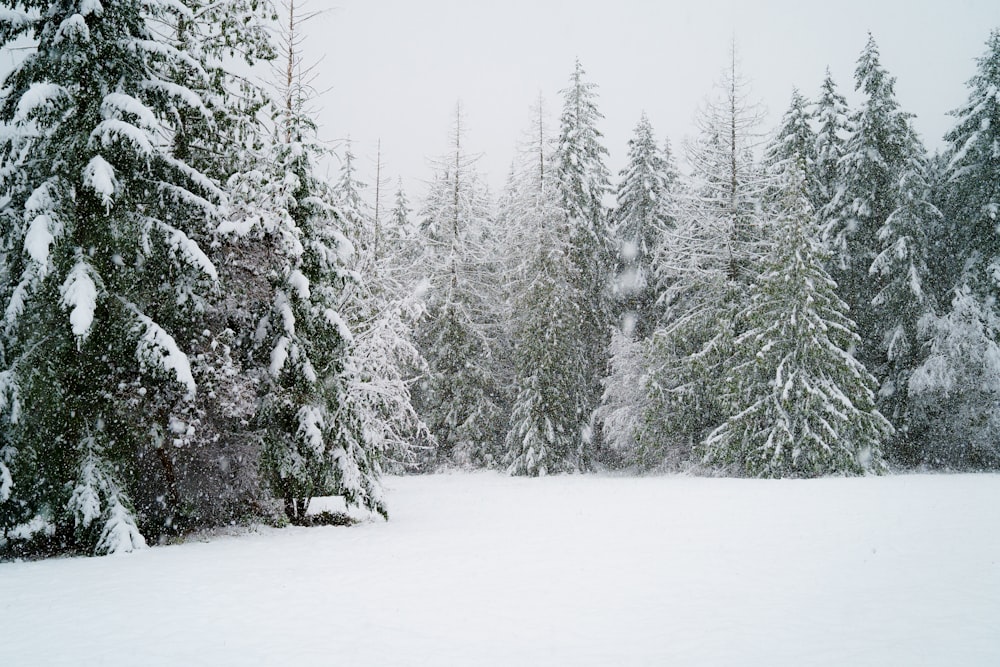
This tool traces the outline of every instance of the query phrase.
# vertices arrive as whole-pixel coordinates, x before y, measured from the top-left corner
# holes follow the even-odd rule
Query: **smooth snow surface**
[[[669,477],[636,479],[578,476],[525,479],[483,473],[387,479],[392,520],[351,527],[261,529],[253,534],[158,548],[119,557],[0,564],[0,662],[7,667],[26,665],[562,665],[961,666],[1000,665],[1000,475],[921,476],[795,481],[770,481]]]

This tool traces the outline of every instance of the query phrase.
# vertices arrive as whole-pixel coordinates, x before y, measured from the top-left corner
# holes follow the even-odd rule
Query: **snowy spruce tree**
[[[419,413],[437,442],[437,449],[428,465],[487,464],[494,459],[505,431],[503,416],[503,393],[496,381],[496,346],[502,330],[497,307],[500,302],[499,255],[493,245],[488,198],[475,168],[476,157],[465,152],[464,117],[459,104],[451,134],[451,153],[438,162],[438,171],[420,213],[421,238],[425,249],[419,264],[428,287],[425,296],[426,314],[416,329],[417,348],[428,364],[426,373],[417,386],[416,399]]]
[[[506,441],[506,460],[510,473],[532,475],[589,469],[595,453],[593,414],[599,404],[601,379],[606,372],[608,340],[613,320],[611,297],[614,243],[603,199],[610,187],[598,123],[602,117],[596,106],[596,85],[586,81],[582,65],[577,61],[568,87],[562,91],[563,105],[555,146],[550,155],[540,104],[528,145],[514,174],[514,214],[507,216],[518,231],[514,235],[527,239],[519,256],[522,271],[521,282],[513,298],[513,332],[516,396],[512,410],[512,425]]]
[[[610,290],[613,281],[615,244],[608,213],[603,201],[610,190],[610,177],[604,162],[608,150],[601,143],[602,135],[597,126],[603,116],[598,110],[596,84],[587,81],[581,64],[577,59],[568,87],[562,90],[563,104],[551,171],[555,186],[557,201],[564,217],[559,234],[565,250],[570,272],[566,277],[570,290],[566,296],[573,304],[575,314],[567,326],[578,329],[578,337],[565,339],[565,344],[577,347],[566,352],[580,361],[571,390],[575,414],[566,414],[564,418],[576,421],[569,437],[579,438],[579,442],[569,463],[571,467],[585,469],[590,465],[595,437],[591,416],[599,404],[601,389],[600,383],[607,370],[607,350],[613,318]]]
[[[836,295],[835,284],[826,272],[818,241],[818,231],[808,194],[803,155],[796,160],[784,162],[785,198],[779,214],[777,243],[765,263],[765,269],[751,289],[749,302],[737,315],[736,355],[728,375],[735,413],[709,434],[701,446],[705,462],[749,476],[772,477],[856,474],[881,469],[881,442],[893,432],[890,424],[875,407],[874,377],[847,351],[858,342],[844,302]]]
[[[500,216],[507,228],[507,282],[509,337],[512,343],[514,399],[510,427],[506,437],[504,462],[511,473],[534,476],[579,470],[584,441],[580,434],[591,409],[581,340],[584,335],[581,304],[587,297],[575,279],[576,271],[571,258],[569,223],[560,202],[543,108],[540,102],[533,110],[532,128],[520,152],[505,194]]]
[[[357,370],[350,357],[355,338],[342,313],[348,291],[362,279],[349,266],[354,249],[344,232],[346,223],[335,211],[329,186],[314,173],[323,151],[316,138],[316,128],[306,108],[315,95],[303,73],[300,52],[302,15],[296,15],[296,4],[288,3],[288,28],[283,40],[285,68],[277,92],[272,136],[252,169],[230,178],[234,212],[220,231],[251,239],[266,249],[268,291],[253,334],[254,353],[260,368],[260,401],[255,420],[263,435],[261,465],[289,520],[302,521],[312,496],[341,494],[348,503],[386,515],[380,481],[381,452],[370,442],[354,388]]]
[[[784,197],[784,189],[787,185],[783,176],[788,162],[798,160],[802,162],[807,194],[814,207],[816,201],[821,198],[821,187],[815,177],[817,169],[817,138],[811,126],[813,119],[807,100],[795,88],[788,108],[779,125],[775,139],[770,144],[764,156],[764,166],[775,176],[770,186],[770,197],[780,202]]]
[[[387,234],[378,223],[363,194],[366,187],[356,176],[355,157],[349,140],[345,145],[340,176],[333,189],[337,212],[354,251],[349,264],[355,276],[344,288],[342,312],[353,334],[345,362],[347,399],[354,405],[368,446],[397,470],[412,468],[419,463],[414,442],[432,443],[433,439],[413,406],[411,395],[412,374],[426,365],[412,341],[413,327],[423,311],[412,290],[406,292],[400,289],[394,256],[388,251],[395,247],[387,241],[399,239],[396,226],[406,226],[406,219],[391,224]],[[399,214],[405,216],[405,200]]]
[[[880,248],[879,231],[899,204],[898,181],[907,158],[907,143],[909,139],[909,116],[900,109],[895,97],[895,79],[883,69],[875,40],[870,36],[858,62],[855,74],[856,89],[864,95],[861,106],[850,118],[850,135],[844,147],[844,156],[840,159],[839,186],[832,206],[837,212],[837,216],[829,220],[824,233],[833,254],[832,272],[858,326],[862,341],[858,355],[869,367],[880,358],[879,313],[871,303],[877,291],[869,272]]]
[[[200,389],[193,401],[176,404],[168,418],[173,425],[170,434],[157,433],[152,447],[137,464],[162,468],[162,484],[146,484],[133,500],[146,520],[172,533],[266,516],[270,495],[258,472],[259,447],[251,425],[259,377],[244,365],[246,344],[252,331],[255,291],[246,279],[248,272],[247,247],[237,249],[226,236],[201,234],[191,236],[202,246],[217,270],[219,287],[206,295],[202,317],[204,328],[188,342],[192,374]],[[178,109],[172,141],[173,154],[215,181],[224,184],[232,174],[244,170],[246,158],[260,142],[259,113],[268,98],[263,86],[237,71],[271,61],[276,55],[269,28],[276,17],[272,3],[257,0],[188,0],[189,13],[177,13],[168,24],[176,36],[178,48],[201,64],[203,72],[183,65],[175,74],[204,101],[205,110]],[[237,295],[228,286],[239,283],[242,289]]]
[[[911,428],[912,408],[908,393],[910,376],[923,359],[918,330],[920,320],[926,315],[932,315],[936,309],[931,289],[928,251],[931,237],[941,223],[941,213],[932,203],[925,150],[909,127],[905,160],[897,177],[897,206],[878,230],[879,251],[868,272],[877,291],[871,303],[878,313],[881,357],[873,369],[880,382],[879,407],[898,429],[897,437],[891,444],[893,456],[912,464],[919,456],[920,434]]]
[[[663,150],[657,145],[652,126],[643,113],[628,144],[628,163],[621,173],[616,200],[616,207],[612,213],[613,232],[617,241],[616,275],[613,289],[619,318],[631,316],[634,320],[632,329],[636,336],[643,338],[656,324],[654,306],[656,299],[651,261],[655,245],[663,229],[671,223],[672,192],[677,176],[667,141]]]
[[[837,212],[827,209],[834,200],[840,183],[840,161],[843,156],[845,140],[849,133],[848,117],[849,113],[846,100],[838,91],[828,68],[812,114],[817,126],[814,149],[814,164],[812,176],[815,187],[810,192],[812,205],[820,216],[821,222],[824,226],[828,219],[835,216]]]
[[[956,118],[955,126],[946,134],[943,208],[947,221],[942,227],[943,241],[936,251],[955,260],[940,282],[948,292],[963,284],[974,285],[976,293],[981,297],[996,293],[997,268],[1000,264],[1000,233],[996,230],[1000,219],[1000,158],[997,147],[1000,143],[1000,102],[994,93],[1000,85],[1000,30],[994,30],[988,39],[986,53],[978,59],[976,74],[968,81],[969,97],[966,103],[952,113]]]
[[[54,547],[100,553],[128,552],[145,544],[132,498],[163,471],[133,465],[146,449],[170,437],[183,437],[189,426],[169,416],[194,399],[197,390],[186,348],[197,333],[206,294],[216,285],[217,271],[195,239],[205,237],[217,222],[224,195],[214,182],[178,155],[171,141],[181,117],[199,116],[209,128],[213,119],[204,99],[187,84],[193,76],[208,89],[207,71],[197,59],[179,50],[175,32],[162,29],[194,16],[184,4],[158,1],[110,0],[103,2],[18,2],[2,13],[0,29],[5,45],[25,36],[37,46],[5,79],[0,118],[6,125],[0,146],[0,187],[3,191],[4,263],[3,386],[4,438],[0,520],[8,540],[49,536]]]
[[[862,105],[851,117],[851,130],[840,164],[839,188],[828,209],[833,212],[824,231],[833,253],[832,274],[857,326],[861,341],[856,353],[880,382],[880,405],[898,428],[898,436],[887,453],[904,460],[913,446],[908,426],[907,377],[919,361],[916,333],[918,319],[933,308],[925,286],[928,276],[926,258],[928,234],[938,220],[939,214],[930,202],[925,153],[911,126],[910,116],[900,109],[894,93],[895,80],[882,68],[874,39],[870,37],[856,68],[856,88],[865,95]]]
[[[656,246],[667,228],[673,224],[678,175],[674,166],[669,141],[665,141],[663,150],[657,145],[649,119],[643,114],[629,143],[628,162],[620,175],[616,207],[612,215],[618,250],[614,294],[619,315],[610,343],[608,375],[602,381],[603,391],[596,417],[602,429],[604,447],[602,453],[607,463],[620,466],[638,462],[646,467],[660,463],[647,460],[641,432],[650,405],[647,383],[649,336],[660,320],[656,304],[658,293],[652,261]]]
[[[948,145],[944,175],[944,218],[935,251],[935,264],[941,259],[953,257],[937,280],[949,293],[950,306],[937,316],[926,314],[918,321],[927,357],[910,377],[908,386],[914,405],[918,427],[925,429],[919,462],[962,468],[996,468],[1000,463],[998,405],[1000,398],[1000,346],[1000,319],[996,299],[1000,260],[1000,233],[996,230],[1000,212],[1000,106],[996,93],[1000,86],[1000,31],[993,31],[988,39],[986,52],[978,61],[977,72],[969,82],[969,100],[955,112],[956,124],[946,136]]]
[[[650,346],[650,406],[645,422],[644,459],[675,464],[690,458],[694,447],[716,425],[730,414],[723,385],[733,353],[734,317],[761,269],[761,263],[771,243],[769,225],[762,212],[769,190],[769,179],[754,157],[762,143],[760,106],[751,101],[749,85],[738,69],[735,49],[712,98],[706,101],[696,119],[698,135],[686,144],[687,158],[693,170],[686,193],[680,198],[675,224],[664,232],[657,247],[656,266],[660,301],[665,309],[662,324],[654,331]]]

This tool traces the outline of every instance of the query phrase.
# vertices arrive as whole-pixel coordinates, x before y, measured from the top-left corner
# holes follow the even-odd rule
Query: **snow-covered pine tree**
[[[956,288],[949,310],[939,317],[928,313],[919,321],[920,333],[926,341],[926,356],[922,364],[907,378],[913,413],[913,425],[922,435],[917,462],[930,465],[969,469],[996,468],[1000,465],[1000,412],[997,408],[1000,399],[1000,321],[992,298],[982,299],[967,284]]]
[[[413,295],[420,278],[417,264],[421,256],[419,230],[411,218],[413,211],[403,186],[402,179],[398,178],[393,206],[383,227],[385,246],[384,254],[386,258],[385,275],[386,285],[391,284],[395,297],[400,298]]]
[[[946,137],[943,208],[944,215],[935,252],[935,262],[952,257],[936,281],[951,292],[950,308],[938,316],[924,315],[919,323],[928,356],[908,380],[917,424],[925,429],[920,461],[931,464],[958,467],[1000,467],[1000,422],[997,407],[1000,396],[1000,317],[996,299],[1000,260],[1000,234],[997,230],[1000,207],[1000,115],[1000,30],[993,30],[987,41],[987,52],[978,60],[976,73],[969,82],[969,100],[954,113],[958,121]]]
[[[815,138],[813,179],[816,187],[811,193],[813,207],[821,217],[821,224],[825,227],[826,220],[835,216],[835,212],[826,209],[834,199],[839,185],[839,165],[844,152],[844,146],[848,131],[848,109],[846,99],[839,93],[828,68],[816,103],[812,115],[818,125]]]
[[[929,240],[941,223],[941,214],[931,202],[931,189],[927,175],[928,165],[924,148],[910,126],[907,133],[904,161],[897,176],[897,207],[886,219],[877,233],[879,252],[868,271],[876,291],[871,303],[878,314],[881,356],[873,369],[880,382],[878,406],[896,427],[896,437],[887,446],[887,454],[910,464],[918,460],[921,436],[911,428],[912,411],[908,395],[909,377],[924,358],[919,344],[918,323],[924,316],[935,312],[934,298],[927,286],[930,274],[928,263]]]
[[[577,413],[570,417],[579,423],[570,436],[579,438],[579,445],[573,455],[572,468],[588,468],[595,439],[591,417],[601,397],[601,381],[607,370],[607,349],[613,317],[611,286],[613,281],[615,244],[608,213],[603,202],[610,189],[609,173],[603,161],[608,151],[601,143],[602,135],[597,126],[603,116],[597,108],[596,84],[586,81],[582,64],[577,59],[568,87],[562,90],[563,105],[551,171],[556,190],[556,196],[564,216],[562,234],[567,242],[566,251],[572,272],[567,278],[576,311],[577,322],[567,326],[578,329],[579,336],[566,342],[580,347],[569,355],[580,360],[580,386],[572,390],[579,394],[573,402]]]
[[[892,433],[892,427],[875,406],[875,380],[848,351],[858,341],[845,304],[836,294],[835,285],[825,270],[818,242],[818,230],[808,194],[804,155],[783,162],[785,199],[779,215],[777,243],[766,263],[766,269],[752,287],[748,304],[738,313],[735,362],[729,370],[735,413],[708,435],[701,447],[706,464],[729,468],[738,474],[763,477],[812,476],[827,474],[858,474],[881,469],[880,443]]]
[[[503,412],[503,392],[497,382],[495,349],[502,330],[497,306],[501,301],[496,249],[491,247],[489,203],[474,165],[478,157],[465,153],[464,117],[459,103],[451,135],[451,154],[439,160],[437,173],[420,214],[424,255],[420,263],[429,286],[425,296],[427,314],[416,330],[417,347],[429,366],[415,393],[419,412],[439,445],[431,465],[463,464],[488,464],[493,458],[505,431]]]
[[[650,362],[647,356],[651,341],[647,338],[638,338],[634,332],[633,319],[627,315],[621,327],[613,329],[609,349],[609,371],[603,382],[602,400],[595,416],[602,429],[604,447],[601,453],[605,462],[615,467],[623,467],[636,464],[644,468],[657,467],[665,462],[661,459],[657,459],[655,453],[645,446],[645,421],[651,406],[648,374]]]
[[[392,249],[385,239],[398,237],[384,235],[363,195],[366,185],[357,180],[354,154],[349,140],[345,146],[339,179],[333,189],[337,212],[355,252],[350,264],[357,277],[346,286],[341,311],[354,335],[348,347],[345,368],[347,395],[361,421],[362,431],[369,447],[397,470],[412,468],[418,463],[413,442],[433,442],[428,430],[412,404],[410,388],[414,378],[412,372],[426,365],[412,341],[414,323],[422,313],[419,301],[411,291],[403,292],[397,283],[398,272],[394,271],[395,258],[386,251]]]
[[[248,260],[246,247],[238,248],[218,234],[199,234],[197,229],[191,237],[202,246],[218,271],[220,288],[209,293],[204,300],[203,329],[188,342],[192,374],[200,389],[194,401],[177,404],[169,417],[179,432],[153,438],[156,445],[139,460],[138,465],[162,468],[163,485],[146,484],[133,499],[144,519],[174,533],[268,514],[270,491],[260,480],[258,461],[260,448],[250,423],[255,410],[258,376],[243,364],[255,321],[248,316],[256,304],[253,282],[246,279]],[[174,74],[201,97],[206,110],[178,109],[172,141],[173,154],[218,183],[226,183],[232,174],[245,168],[244,159],[260,145],[258,112],[266,105],[267,95],[263,87],[245,75],[245,70],[276,57],[269,28],[277,17],[271,2],[264,0],[184,0],[191,13],[181,13],[158,25],[173,30],[179,49],[189,55]],[[201,71],[187,67],[192,59],[201,63]],[[229,288],[239,283],[238,294]]]
[[[357,263],[362,258],[369,262],[375,262],[375,227],[371,210],[362,192],[369,187],[357,178],[356,157],[353,151],[353,142],[348,138],[344,143],[339,177],[332,190],[337,207],[338,215],[344,228],[343,230],[354,247],[355,263],[358,270],[366,273],[374,267],[367,264],[363,266]]]
[[[813,205],[821,196],[819,192],[820,186],[815,178],[817,159],[816,145],[817,139],[811,125],[813,120],[808,101],[794,88],[791,100],[778,128],[775,138],[768,147],[763,162],[766,169],[775,175],[774,183],[771,184],[771,198],[779,202],[784,199],[785,178],[780,177],[788,161],[799,159],[803,162],[808,197]]]
[[[831,274],[838,284],[839,292],[850,308],[851,317],[857,324],[861,342],[857,355],[871,369],[881,356],[880,313],[871,303],[878,290],[868,273],[880,249],[878,234],[888,217],[899,206],[898,185],[900,173],[907,159],[908,115],[901,111],[895,97],[895,79],[881,67],[878,48],[871,34],[858,62],[855,74],[856,89],[865,96],[860,107],[850,118],[851,132],[844,146],[844,154],[840,161],[839,186],[829,207],[836,215],[827,218],[827,225],[823,232],[832,254]]]
[[[665,312],[662,324],[655,330],[650,345],[650,405],[642,438],[643,458],[652,464],[665,461],[678,462],[689,458],[693,447],[712,429],[730,414],[722,387],[732,355],[733,318],[761,269],[761,263],[771,243],[768,226],[761,214],[767,196],[769,180],[754,158],[763,140],[759,127],[763,111],[750,99],[749,84],[739,70],[734,46],[714,98],[708,100],[696,118],[699,135],[685,146],[693,172],[686,192],[678,198],[678,211],[674,226],[664,232],[657,247],[656,262],[659,296]]]
[[[532,127],[515,163],[500,216],[507,227],[507,284],[509,337],[512,342],[514,401],[511,410],[511,426],[506,438],[504,463],[511,474],[536,475],[578,470],[580,466],[581,432],[591,410],[585,351],[581,341],[585,335],[580,304],[588,297],[574,280],[577,271],[570,256],[570,235],[568,221],[560,202],[541,100],[533,110]]]
[[[987,39],[987,52],[977,60],[977,73],[968,81],[969,97],[966,103],[952,113],[956,118],[956,123],[946,136],[944,184],[946,191],[942,205],[946,219],[942,234],[946,240],[938,250],[941,255],[955,257],[954,265],[941,280],[947,291],[966,283],[975,286],[975,291],[981,298],[996,294],[1000,264],[1000,233],[997,229],[1000,218],[1000,104],[995,91],[1000,87],[1000,30],[994,30]]]
[[[915,338],[918,319],[933,308],[924,285],[928,276],[926,257],[929,231],[938,223],[939,214],[930,202],[925,153],[911,126],[910,115],[900,109],[894,93],[895,81],[881,66],[877,47],[871,34],[856,68],[856,88],[865,95],[861,107],[852,115],[850,132],[840,164],[840,185],[829,206],[825,234],[835,257],[830,271],[857,325],[861,342],[855,354],[880,380],[879,405],[897,428],[897,438],[888,446],[889,455],[904,460],[912,458],[913,439],[908,427],[907,376],[919,362]]]
[[[263,435],[262,466],[290,521],[301,520],[315,495],[342,495],[348,503],[386,514],[380,483],[380,452],[369,441],[352,386],[357,370],[349,359],[354,336],[341,313],[349,288],[362,279],[348,267],[354,248],[343,232],[344,223],[335,211],[328,185],[315,174],[316,164],[323,152],[306,105],[315,97],[300,62],[301,24],[309,15],[297,14],[295,1],[287,4],[289,22],[283,40],[285,65],[280,79],[271,142],[257,160],[257,169],[235,175],[229,182],[234,194],[234,214],[220,231],[250,238],[270,249],[267,273],[270,288],[253,337],[260,370],[261,400],[255,419]]]
[[[197,59],[179,50],[175,35],[161,29],[193,14],[181,3],[152,0],[79,1],[75,2],[15,2],[0,17],[0,34],[5,45],[23,36],[35,41],[35,49],[6,77],[0,115],[6,126],[0,147],[4,255],[3,388],[4,399],[3,492],[0,519],[8,539],[50,535],[56,548],[113,554],[145,545],[132,499],[143,486],[162,483],[133,463],[152,442],[183,436],[189,427],[169,417],[178,406],[193,399],[197,389],[185,348],[197,333],[206,294],[216,282],[216,270],[194,238],[206,236],[215,224],[224,195],[210,179],[179,157],[170,141],[181,115],[201,115],[208,127],[213,119],[201,96],[185,83],[198,76],[207,89],[207,71]]]
[[[666,141],[664,151],[657,145],[651,123],[644,112],[628,144],[628,163],[621,172],[616,201],[616,207],[612,213],[612,224],[617,243],[616,277],[614,287],[619,324],[623,317],[631,316],[633,323],[632,330],[639,339],[644,338],[656,325],[654,306],[656,299],[651,261],[655,243],[663,229],[671,223],[672,190],[678,177]]]

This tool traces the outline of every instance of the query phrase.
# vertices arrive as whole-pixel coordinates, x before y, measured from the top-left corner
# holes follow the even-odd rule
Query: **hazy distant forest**
[[[503,190],[490,193],[464,145],[460,106],[428,192],[406,194],[378,173],[361,176],[349,144],[338,146],[339,179],[320,176],[328,151],[313,122],[317,96],[300,50],[308,15],[257,0],[21,0],[0,6],[0,34],[5,48],[25,50],[0,91],[0,555],[123,552],[190,530],[238,522],[305,523],[310,498],[332,494],[387,517],[380,474],[488,467],[528,476],[606,470],[762,477],[878,474],[916,468],[997,469],[1000,454],[1000,30],[990,33],[940,153],[927,154],[870,37],[849,83],[821,76],[793,92],[778,127],[766,127],[734,54],[700,107],[695,128],[658,128],[639,110],[625,170],[613,176],[605,166],[598,85],[568,53],[566,87],[525,113],[525,133]],[[837,86],[854,86],[861,102],[850,109]],[[246,75],[249,67],[270,73],[268,86]],[[673,146],[663,132],[693,137]]]

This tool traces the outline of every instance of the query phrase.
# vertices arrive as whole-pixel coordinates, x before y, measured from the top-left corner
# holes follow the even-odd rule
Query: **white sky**
[[[626,0],[508,0],[490,3],[468,0],[336,0],[336,6],[305,25],[307,58],[323,57],[315,87],[326,91],[319,102],[322,139],[333,141],[351,135],[366,181],[372,182],[376,139],[382,139],[384,169],[394,188],[397,174],[403,176],[411,201],[420,198],[431,173],[427,158],[445,153],[456,100],[462,100],[468,124],[467,146],[484,154],[479,166],[495,189],[503,184],[517,140],[529,123],[529,108],[542,91],[554,120],[561,102],[558,91],[565,86],[578,56],[591,80],[598,84],[609,166],[615,176],[624,163],[627,141],[643,109],[647,112],[660,140],[666,133],[676,149],[692,130],[693,115],[726,64],[730,39],[735,35],[743,69],[768,111],[767,128],[777,123],[796,85],[809,97],[816,94],[828,65],[842,92],[852,101],[854,66],[871,30],[879,45],[884,67],[897,78],[897,95],[904,109],[917,115],[916,125],[929,148],[937,148],[952,120],[945,114],[966,100],[966,83],[991,29],[1000,26],[1000,3],[995,0],[773,0],[766,2],[706,0],[686,2]],[[326,9],[327,1],[313,0],[310,9]]]

